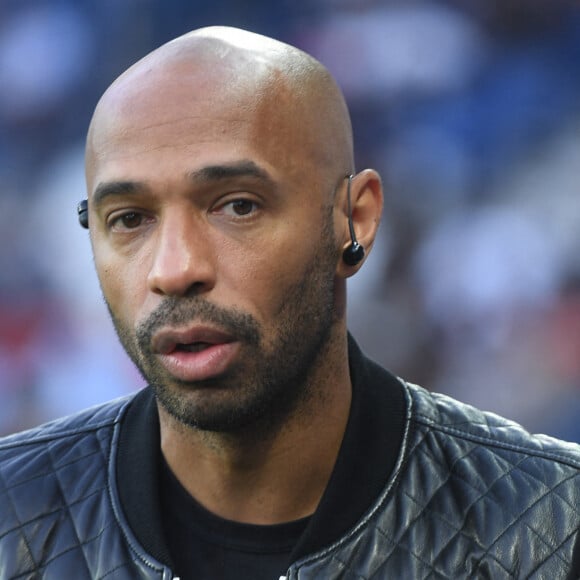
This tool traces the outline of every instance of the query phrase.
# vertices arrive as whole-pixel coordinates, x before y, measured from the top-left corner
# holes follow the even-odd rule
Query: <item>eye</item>
[[[259,209],[259,205],[254,200],[243,198],[237,198],[223,204],[218,210],[219,212],[231,217],[241,217],[250,216],[253,214]]]
[[[234,213],[241,216],[250,214],[254,210],[256,209],[256,204],[253,202],[245,199],[235,200],[235,201],[231,202],[231,208]]]
[[[129,230],[137,228],[142,225],[145,219],[143,215],[137,212],[130,211],[114,217],[109,221],[109,227],[114,230]]]

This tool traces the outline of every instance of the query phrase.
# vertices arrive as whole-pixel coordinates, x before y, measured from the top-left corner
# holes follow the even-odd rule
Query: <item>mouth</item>
[[[239,354],[240,344],[234,337],[219,330],[206,327],[195,327],[188,329],[181,330],[168,329],[161,331],[153,337],[152,348],[159,362],[170,376],[182,381],[191,382],[196,382],[215,378],[225,373],[235,361]]]
[[[176,343],[174,350],[176,352],[186,352],[197,353],[205,350],[213,346],[213,344],[208,342],[196,342],[187,344],[181,343]]]
[[[166,355],[175,352],[189,352],[196,353],[220,344],[225,344],[237,341],[235,337],[225,332],[215,328],[203,326],[194,326],[194,327],[182,329],[163,329],[154,335],[151,343],[152,351],[156,354]]]

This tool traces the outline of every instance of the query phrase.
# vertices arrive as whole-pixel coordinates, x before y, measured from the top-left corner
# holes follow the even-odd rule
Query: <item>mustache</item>
[[[145,320],[138,325],[136,332],[136,340],[141,349],[151,352],[151,340],[157,331],[165,327],[179,327],[194,323],[209,323],[239,340],[257,346],[261,340],[260,326],[253,316],[234,308],[226,308],[216,305],[201,297],[188,297],[182,298],[169,297],[164,300]]]

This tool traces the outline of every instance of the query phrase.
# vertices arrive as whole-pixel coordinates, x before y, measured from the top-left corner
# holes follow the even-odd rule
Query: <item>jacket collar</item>
[[[296,561],[335,542],[350,530],[368,511],[387,484],[397,462],[405,426],[405,398],[402,385],[395,377],[365,357],[353,339],[349,335],[349,362],[353,391],[351,409],[344,437],[336,464],[320,503],[309,524],[293,552],[291,561]],[[171,567],[171,557],[163,536],[163,525],[159,497],[159,468],[161,457],[157,407],[151,388],[146,388],[139,392],[129,407],[122,424],[116,463],[120,501],[130,526],[145,550],[153,557]]]

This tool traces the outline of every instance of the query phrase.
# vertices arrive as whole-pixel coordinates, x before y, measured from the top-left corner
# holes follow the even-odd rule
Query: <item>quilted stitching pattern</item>
[[[35,578],[57,579],[70,578],[111,579],[116,578],[161,577],[143,564],[122,541],[109,499],[108,480],[108,463],[115,420],[122,405],[121,401],[113,406],[100,407],[72,419],[64,419],[26,433],[4,439],[0,447],[0,578],[13,580]]]
[[[390,578],[436,579],[485,578],[528,578],[552,580],[570,577],[580,522],[580,448],[541,436],[532,437],[513,423],[409,385],[412,415],[399,470],[384,494],[359,526],[334,546],[292,568],[288,579],[335,578],[362,580]],[[123,401],[1,441],[0,446],[0,574],[2,580],[82,578],[111,579],[161,578],[170,572],[146,561],[146,555],[136,553],[123,538],[119,523],[114,516],[108,490],[108,469],[112,437]]]
[[[530,578],[552,580],[571,577],[580,521],[580,446],[562,443],[545,436],[530,436],[519,426],[494,415],[484,413],[440,395],[434,395],[414,386],[409,386],[413,409],[412,429],[409,434],[404,462],[392,488],[370,514],[366,523],[349,538],[292,570],[289,578],[344,578],[361,580],[375,578],[452,579],[467,578]]]

